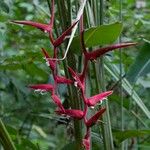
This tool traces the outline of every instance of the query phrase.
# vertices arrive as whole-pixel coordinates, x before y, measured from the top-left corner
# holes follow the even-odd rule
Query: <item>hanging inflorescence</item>
[[[86,91],[85,93],[86,85],[86,78],[88,67],[89,62],[93,60],[95,60],[107,52],[120,48],[135,45],[135,43],[125,43],[112,45],[107,47],[101,48],[88,52],[85,45],[84,40],[84,34],[83,15],[79,20],[75,22],[65,31],[56,39],[53,38],[53,34],[54,16],[54,0],[51,0],[51,16],[49,24],[44,24],[36,22],[30,21],[13,21],[11,22],[19,24],[28,25],[37,28],[49,35],[49,38],[54,50],[53,58],[52,56],[51,58],[47,51],[43,48],[42,47],[42,52],[47,65],[48,65],[52,73],[54,80],[54,84],[47,84],[29,85],[30,88],[35,90],[38,91],[49,92],[51,93],[51,97],[54,103],[56,104],[57,108],[55,111],[58,115],[66,115],[71,117],[75,119],[81,120],[82,119],[86,128],[86,132],[83,138],[82,142],[86,150],[90,150],[90,128],[95,124],[105,111],[107,109],[103,108],[102,108],[89,118],[87,116],[88,111],[89,107],[93,107],[98,103],[106,99],[106,97],[112,94],[112,91],[107,91],[90,97],[86,97]],[[76,72],[76,71],[69,67],[68,66],[68,71],[69,71],[72,77],[72,79],[67,79],[66,77],[58,75],[56,70],[57,70],[58,61],[57,59],[59,46],[63,43],[66,37],[66,36],[70,35],[71,32],[74,27],[80,20],[80,23],[80,38],[81,42],[82,54],[84,57],[83,69],[81,73]],[[75,86],[80,92],[81,98],[83,101],[84,106],[83,110],[73,109],[65,109],[57,92],[57,85],[59,84],[71,84]]]

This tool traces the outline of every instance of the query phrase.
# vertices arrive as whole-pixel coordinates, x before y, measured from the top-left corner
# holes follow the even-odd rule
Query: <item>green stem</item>
[[[121,129],[123,132],[124,128],[124,116],[123,103],[124,105],[123,99],[123,95],[122,80],[122,73],[123,75],[122,70],[122,66],[123,68],[122,63],[122,52],[120,48],[119,53],[120,61],[119,65],[120,73],[119,79],[120,77],[120,93],[121,107]],[[119,3],[120,7],[119,5],[119,21],[122,21],[122,0],[120,0]],[[124,150],[125,146],[124,147],[125,143],[126,142],[122,142],[121,145],[121,149]],[[122,40],[121,39],[121,34],[119,38],[119,42],[120,44]]]
[[[111,124],[109,111],[109,107],[108,100],[107,100],[103,102],[103,106],[106,107],[106,113],[103,115],[102,120],[107,124],[103,124],[103,133],[104,145],[106,150],[112,150],[114,149],[113,140],[112,132],[111,128]],[[103,56],[100,60],[100,64],[99,62],[100,68],[99,66],[100,70],[100,74],[99,79],[101,86],[101,90],[104,91],[106,90],[105,82],[104,67],[104,60]],[[103,24],[104,16],[103,17],[104,13],[104,0],[100,0],[100,25],[102,25]]]
[[[104,145],[106,150],[112,150],[114,149],[113,140],[112,132],[111,128],[111,124],[109,111],[109,107],[108,100],[107,100],[103,102],[103,106],[106,107],[106,111],[103,116],[102,119],[102,121],[106,123],[107,124],[102,124],[103,126],[103,133]],[[99,76],[100,78],[101,90],[104,91],[106,90],[105,82],[104,69],[104,65],[103,58],[101,58],[100,63],[100,76]]]
[[[71,11],[70,6],[71,8],[71,0],[67,1],[68,10],[65,6],[65,1],[63,0],[60,1],[57,1],[59,9],[59,15],[61,18],[62,24],[62,28],[65,29],[66,29],[66,27],[70,26],[71,22]],[[81,109],[80,97],[79,97],[77,89],[73,86],[68,86],[68,91],[70,99],[69,100],[69,104],[71,108],[77,109]],[[77,150],[81,150],[82,148],[82,128],[81,121],[74,119],[74,129],[75,145],[75,149]],[[65,73],[67,77],[70,77],[67,67],[68,66],[69,66],[73,69],[76,70],[76,62],[75,57],[72,53],[68,52],[67,58],[63,61]]]
[[[1,119],[0,120],[0,141],[3,146],[4,149],[7,150],[16,150],[15,146],[6,128]]]

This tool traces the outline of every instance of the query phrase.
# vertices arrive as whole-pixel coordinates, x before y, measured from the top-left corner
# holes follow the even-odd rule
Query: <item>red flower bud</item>
[[[107,91],[102,93],[101,93],[91,97],[86,100],[86,104],[90,107],[90,106],[94,106],[99,102],[103,100],[108,96],[112,94],[113,91]]]
[[[137,43],[120,43],[122,44],[117,44],[110,46],[98,49],[91,52],[87,52],[85,53],[85,57],[87,60],[91,60],[96,59],[102,55],[110,51],[117,49],[126,47],[135,45]]]
[[[38,84],[36,85],[30,85],[28,86],[32,89],[39,90],[49,91],[53,91],[53,85],[49,84]]]
[[[106,108],[101,108],[99,111],[86,122],[86,126],[89,127],[93,126],[95,123],[96,125],[96,123],[100,117],[101,117],[104,112],[105,112]]]
[[[58,47],[64,40],[66,36],[68,36],[71,32],[73,28],[77,23],[79,21],[77,21],[73,23],[74,24],[70,26],[67,30],[62,33],[62,35],[61,35],[55,40],[53,44],[55,46],[53,47]]]
[[[45,24],[40,23],[31,21],[20,21],[14,20],[16,21],[11,21],[11,22],[19,24],[27,25],[32,26],[41,30],[44,32],[51,32],[52,29],[51,25]]]
[[[68,69],[75,81],[76,83],[77,81],[77,86],[83,90],[84,90],[84,85],[81,81],[78,75],[72,68],[68,67]]]
[[[11,21],[11,22],[19,24],[27,25],[32,26],[41,30],[44,32],[49,32],[50,33],[52,31],[54,19],[54,0],[52,0],[52,4],[51,7],[52,5],[51,12],[51,16],[50,23],[48,24],[44,24],[36,22],[30,21],[16,21],[18,20],[14,21]]]
[[[73,83],[73,81],[64,77],[60,76],[56,76],[55,79],[57,83],[62,84],[69,84]]]
[[[65,109],[65,112],[61,110],[56,110],[56,113],[60,115],[60,114],[64,114],[76,119],[81,119],[85,116],[84,115],[83,111],[79,110],[71,109]]]

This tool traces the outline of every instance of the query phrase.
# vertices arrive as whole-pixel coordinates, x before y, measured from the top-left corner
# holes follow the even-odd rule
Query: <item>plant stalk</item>
[[[103,116],[102,119],[102,121],[106,123],[107,124],[102,124],[103,128],[103,139],[104,145],[106,150],[112,150],[114,149],[113,140],[112,132],[111,128],[111,124],[109,111],[109,107],[108,100],[107,100],[103,102],[103,106],[106,107],[106,111]],[[101,91],[105,91],[106,89],[105,81],[104,68],[104,59],[102,56],[100,59],[99,68],[100,70],[99,79],[101,87]],[[104,0],[100,0],[100,18],[99,22],[101,26],[102,25],[104,20],[103,17],[104,19]],[[98,74],[98,71],[97,72]]]
[[[120,73],[119,77],[120,79],[120,86],[119,84],[120,88],[120,93],[121,107],[121,130],[124,131],[124,114],[123,103],[124,105],[123,99],[123,95],[122,80],[122,73],[123,75],[122,66],[123,68],[122,63],[122,53],[121,49],[119,49],[119,53],[120,61],[119,65]],[[119,3],[120,7],[119,5],[119,21],[122,21],[122,0],[120,0]],[[125,148],[125,142],[122,142],[121,145],[121,149],[124,150]],[[119,43],[123,42],[122,41],[121,38],[121,34],[119,38]]]
[[[72,17],[71,16],[71,11],[70,6],[71,8],[71,0],[67,1],[68,10],[65,6],[65,1],[63,0],[59,1],[57,1],[59,9],[59,16],[61,17],[62,25],[62,29],[68,28],[66,27],[70,26]],[[69,104],[71,108],[77,109],[81,109],[81,105],[80,98],[78,92],[76,88],[72,86],[68,86],[69,100]],[[75,149],[78,150],[82,150],[82,125],[80,120],[74,119],[74,131],[75,145]],[[67,66],[69,66],[74,70],[76,70],[76,62],[75,57],[72,53],[68,52],[67,58],[64,61],[64,68],[66,76],[70,78],[69,72],[68,71]],[[65,45],[66,47],[66,44]]]

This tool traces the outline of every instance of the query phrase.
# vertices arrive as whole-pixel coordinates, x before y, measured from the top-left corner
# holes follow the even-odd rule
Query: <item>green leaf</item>
[[[132,86],[126,78],[123,78],[122,81],[122,86],[125,91],[129,94],[139,107],[150,120],[150,112],[148,108],[143,102],[142,100],[137,93],[133,88]],[[112,60],[110,59],[111,58],[106,56],[105,59],[106,57],[106,62],[104,66],[106,70],[107,71],[108,71],[117,82],[120,80],[119,77],[119,72],[120,74],[118,66],[114,64],[112,64]]]
[[[48,78],[48,74],[42,69],[38,67],[37,68],[37,64],[36,66],[33,62],[32,64],[25,64],[24,69],[26,72],[32,76],[42,77],[43,79],[47,79]]]
[[[103,149],[103,142],[99,134],[95,132],[91,132],[91,136],[92,146],[92,150],[96,150]]]
[[[115,138],[116,138],[118,143],[120,143],[125,140],[129,138],[136,137],[142,137],[146,135],[150,135],[150,130],[128,130],[124,131],[114,131],[113,134]]]
[[[24,138],[21,139],[21,144],[19,145],[22,149],[27,150],[39,150],[38,147],[29,140]]]
[[[11,70],[15,71],[16,70],[21,69],[21,65],[19,64],[15,64],[11,63],[13,64],[1,65],[0,66],[0,70]]]
[[[94,27],[87,29],[84,33],[84,38],[86,46],[89,47],[104,45],[113,43],[119,36],[122,30],[122,23],[116,22],[116,23]],[[73,40],[71,47],[71,48],[75,53],[79,52],[80,48],[80,36],[76,36]]]
[[[145,42],[140,51],[134,62],[129,69],[128,73],[127,74],[127,79],[131,82],[135,82],[138,78],[139,76],[143,76],[150,72],[150,41],[144,40]]]
[[[14,142],[15,140],[16,144],[15,142],[15,145],[18,150],[20,149],[27,150],[31,149],[29,150],[39,150],[37,146],[31,141],[28,139],[26,139],[20,136],[19,138],[20,142],[20,143],[16,142],[17,139],[18,139],[18,131],[14,128],[11,126],[7,126],[7,129],[10,135]]]
[[[113,94],[109,97],[110,101],[114,101],[115,102],[121,106],[121,103],[119,95]],[[123,107],[127,109],[128,111],[130,104],[130,102],[128,98],[123,97],[124,101],[123,103]]]

